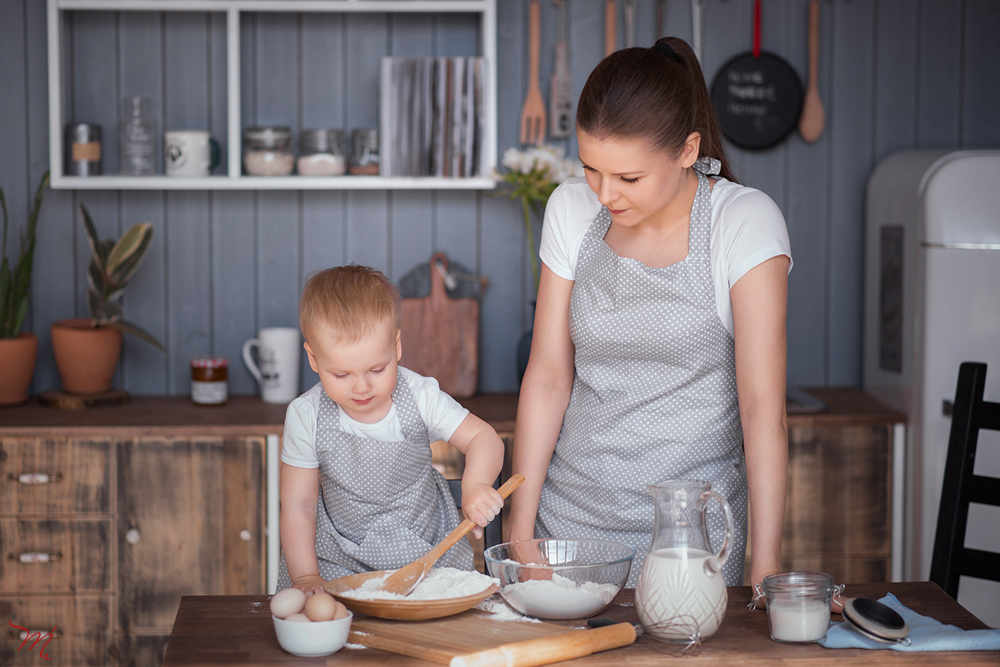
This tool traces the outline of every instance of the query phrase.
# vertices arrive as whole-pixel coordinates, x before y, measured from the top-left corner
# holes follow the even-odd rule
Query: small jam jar
[[[204,405],[221,405],[226,403],[228,399],[228,360],[222,357],[202,356],[191,359],[191,399],[195,404]]]
[[[843,585],[835,585],[832,575],[821,572],[797,571],[770,574],[764,577],[761,589],[766,600],[771,639],[779,642],[790,643],[803,643],[816,642],[823,638],[829,628],[832,598],[843,590]]]

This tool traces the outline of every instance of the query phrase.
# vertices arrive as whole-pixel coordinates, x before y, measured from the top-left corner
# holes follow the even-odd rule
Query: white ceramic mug
[[[299,377],[301,344],[299,330],[295,328],[276,327],[261,329],[257,338],[247,340],[243,347],[242,353],[245,364],[259,384],[263,401],[271,403],[288,403],[299,395]],[[254,362],[252,352],[253,347],[257,348],[258,363]]]
[[[172,130],[165,132],[164,158],[166,175],[181,177],[206,177],[218,165],[220,157],[219,145],[210,135],[209,131],[193,130]]]

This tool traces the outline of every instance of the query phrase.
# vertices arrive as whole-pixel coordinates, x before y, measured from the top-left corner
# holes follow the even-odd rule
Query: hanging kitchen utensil
[[[738,55],[722,66],[713,81],[711,88],[712,103],[725,136],[737,146],[750,150],[762,150],[773,146],[785,139],[797,124],[802,108],[803,91],[798,75],[789,63],[775,54],[760,50],[760,0],[755,0],[753,48],[751,52]]]
[[[626,48],[631,48],[636,45],[635,36],[636,25],[635,24],[635,0],[624,0],[625,39],[625,44]]]
[[[546,129],[546,113],[544,101],[541,94],[539,84],[540,24],[540,11],[539,0],[530,0],[529,7],[529,85],[522,112],[520,140],[521,144],[540,144],[544,141]]]
[[[666,14],[666,0],[657,0],[656,7],[656,38],[658,39],[666,36],[666,28],[665,24]]]
[[[616,0],[606,0],[605,5],[605,57],[617,50],[617,4]]]
[[[822,134],[825,122],[825,115],[818,89],[819,28],[820,24],[820,0],[810,0],[809,11],[808,55],[809,59],[809,78],[805,95],[802,112],[798,125],[798,130],[804,141],[811,143],[815,142]]]
[[[569,0],[554,0],[558,10],[558,40],[556,45],[554,70],[551,83],[550,96],[550,116],[551,122],[550,135],[555,138],[564,138],[570,136],[573,127],[572,110],[572,101],[573,97],[572,82],[568,61],[568,28],[567,7]]]

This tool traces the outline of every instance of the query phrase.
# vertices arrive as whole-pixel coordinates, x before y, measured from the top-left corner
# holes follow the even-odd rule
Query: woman
[[[540,254],[543,261],[530,360],[521,386],[512,467],[526,479],[513,498],[508,539],[595,537],[627,542],[638,550],[627,585],[635,585],[653,534],[654,509],[645,485],[678,478],[708,480],[732,505],[736,526],[735,547],[723,571],[727,585],[743,585],[748,495],[753,517],[751,582],[780,569],[780,546],[787,468],[787,433],[785,405],[787,273],[792,265],[786,227],[778,207],[763,193],[736,184],[726,160],[719,129],[699,65],[690,47],[680,39],[663,38],[652,48],[625,49],[606,57],[588,77],[577,110],[577,136],[585,177],[570,179],[555,191],[547,204]],[[709,512],[713,548],[720,547],[723,525],[718,512]]]

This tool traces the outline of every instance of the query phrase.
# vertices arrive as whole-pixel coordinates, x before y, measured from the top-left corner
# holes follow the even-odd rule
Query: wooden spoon
[[[424,578],[436,561],[470,531],[477,524],[466,518],[455,529],[424,556],[395,571],[384,580],[377,590],[398,594],[404,596],[409,595],[413,590]],[[501,498],[506,499],[524,480],[523,474],[515,474],[504,484],[498,490]]]
[[[798,127],[801,137],[808,143],[813,143],[821,136],[825,122],[825,114],[818,90],[819,25],[820,15],[820,0],[810,0],[809,11],[809,34],[808,38],[809,62],[809,80]]]

